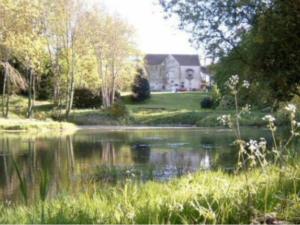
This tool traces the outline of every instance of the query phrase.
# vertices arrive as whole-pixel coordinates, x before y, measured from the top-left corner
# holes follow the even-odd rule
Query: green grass
[[[259,220],[263,215],[272,213],[277,220],[286,221],[292,223],[300,223],[300,199],[299,195],[300,187],[300,166],[286,166],[283,171],[276,167],[268,167],[266,176],[258,169],[247,173],[248,181],[245,180],[245,174],[233,175],[221,172],[200,172],[196,174],[173,180],[167,183],[151,182],[144,184],[139,184],[129,181],[125,186],[100,188],[96,186],[76,195],[65,194],[54,199],[46,201],[42,212],[41,201],[29,206],[21,205],[16,206],[0,204],[0,223],[50,223],[54,224],[75,223],[105,223],[109,224],[130,223],[146,224],[151,223],[159,224],[164,223],[180,224],[185,223],[227,224],[250,223],[255,219]]]
[[[24,131],[37,132],[41,133],[42,132],[46,132],[50,130],[61,131],[76,130],[76,126],[70,123],[64,122],[59,122],[48,119],[46,120],[24,119],[12,119],[14,118],[6,119],[0,118],[0,132],[3,131],[7,132],[10,131]]]
[[[152,93],[151,98],[142,103],[138,104],[134,104],[127,101],[127,105],[130,110],[135,111],[139,111],[145,109],[152,109],[173,110],[199,110],[201,109],[200,104],[201,100],[208,95],[207,93],[199,92],[184,92],[182,93]]]
[[[0,118],[0,132],[15,131],[29,131],[32,133],[37,133],[41,134],[50,131],[68,131],[77,130],[76,125],[66,122],[61,122],[55,121],[51,119],[51,115],[52,111],[51,110],[53,106],[50,102],[46,101],[36,101],[34,109],[34,116],[31,120],[26,118],[28,101],[25,97],[13,95],[10,99],[9,115],[8,118]]]
[[[131,103],[129,95],[122,96],[128,110],[128,116],[121,118],[117,118],[110,115],[109,112],[99,109],[73,109],[68,121],[77,125],[124,125],[177,126],[193,126],[206,127],[221,126],[217,120],[220,115],[227,114],[232,114],[233,110],[209,109],[202,109],[200,106],[201,99],[209,95],[209,93],[193,92],[188,93],[153,93],[151,98],[141,103]],[[11,109],[9,117],[13,119],[25,119],[26,117],[27,99],[23,97],[13,96],[11,100]],[[264,126],[267,124],[261,119],[266,113],[255,110],[250,114],[241,116],[241,126]],[[36,101],[36,104],[34,117],[37,119],[46,121],[47,118],[51,118],[53,105],[49,102],[45,101]],[[21,122],[19,127],[17,122],[13,122],[11,126],[3,125],[2,129],[10,129],[15,127],[18,129],[22,129],[22,127],[26,127],[30,128],[29,123],[32,123],[32,127],[46,126],[57,127],[58,124],[47,122],[49,123],[41,123],[37,121],[30,121],[28,122]],[[286,124],[286,118],[280,111],[278,114],[279,117],[278,124]]]
[[[9,114],[9,118],[22,118],[22,119],[26,118],[27,112],[28,103],[28,99],[25,97],[14,95],[10,97]],[[43,118],[50,117],[51,113],[51,110],[53,106],[49,101],[35,101],[34,113],[35,118]]]
[[[80,125],[122,125],[127,124],[127,122],[126,118],[116,118],[110,115],[109,114],[109,113],[99,109],[84,109],[78,110],[80,109],[74,109],[69,117],[68,121],[75,124]]]

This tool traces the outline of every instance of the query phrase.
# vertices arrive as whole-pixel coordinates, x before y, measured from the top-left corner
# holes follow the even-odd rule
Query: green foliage
[[[148,81],[146,77],[145,77],[142,69],[138,69],[138,70],[132,85],[132,100],[135,102],[140,102],[145,101],[145,100],[150,98],[150,86]]]
[[[215,108],[219,106],[221,99],[222,98],[220,90],[217,85],[213,85],[212,89],[211,90],[211,96],[213,101],[214,107]]]
[[[53,74],[49,73],[47,74],[43,73],[45,74],[42,74],[39,81],[37,85],[37,99],[40,100],[49,100],[52,98],[53,94]]]
[[[202,99],[200,104],[201,106],[201,108],[205,109],[209,109],[213,108],[214,104],[214,102],[212,98],[213,97],[204,97],[206,98]]]
[[[266,11],[263,16],[260,16],[252,31],[252,43],[253,48],[249,52],[251,57],[250,61],[252,64],[251,69],[256,80],[261,81],[263,85],[262,88],[270,87],[272,97],[280,101],[289,101],[295,94],[300,95],[299,89],[300,81],[300,48],[299,44],[300,40],[300,32],[298,28],[300,24],[299,16],[300,12],[300,0],[273,0],[273,4],[272,8]]]
[[[190,31],[193,35],[192,41],[199,45],[204,44],[208,53],[213,59],[217,59],[218,64],[212,67],[215,69],[215,79],[223,94],[224,92],[223,85],[230,75],[239,74],[240,78],[248,80],[252,84],[250,89],[245,92],[241,92],[241,103],[247,102],[261,108],[271,106],[276,110],[280,101],[284,102],[289,101],[296,95],[300,95],[299,87],[300,83],[300,44],[299,46],[300,37],[299,28],[300,0],[237,1],[233,0],[221,1],[209,0],[189,1],[179,0],[175,1],[169,0],[161,0],[161,3],[167,13],[178,15],[180,19],[180,24],[181,28]],[[193,30],[189,29],[193,26]]]
[[[224,95],[224,97],[223,95],[219,104],[219,107],[218,108],[222,110],[226,110],[233,109],[234,107],[234,98],[232,96],[228,95]]]
[[[111,116],[117,118],[122,117],[126,117],[128,115],[128,111],[125,104],[121,101],[116,101],[111,107],[107,109],[107,110]]]
[[[76,88],[74,92],[73,102],[74,108],[80,109],[89,108],[100,108],[102,104],[102,96],[99,94],[98,94],[87,88]]]
[[[228,0],[224,1],[218,0],[194,0],[190,1],[182,0],[159,0],[168,17],[174,14],[179,18],[180,23],[179,28],[187,31],[192,34],[191,42],[195,43],[197,45],[202,45],[206,46],[207,54],[214,59],[217,57],[221,57],[225,55],[238,45],[240,41],[244,36],[247,30],[255,23],[257,16],[263,13],[271,4],[272,0],[252,1],[248,0],[244,1]]]

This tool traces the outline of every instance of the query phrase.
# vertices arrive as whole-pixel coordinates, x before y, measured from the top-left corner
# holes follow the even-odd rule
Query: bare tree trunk
[[[3,81],[2,94],[2,113],[3,117],[7,117],[5,115],[5,106],[6,106],[5,102],[6,98],[5,99],[6,95],[6,86],[8,78],[7,75],[8,75],[7,72],[7,66],[5,61],[4,68],[4,77]]]
[[[66,118],[68,118],[72,109],[73,103],[74,94],[75,86],[75,56],[74,52],[72,52],[72,56],[71,73],[70,84],[69,86],[67,96],[68,94],[66,109]]]
[[[115,61],[113,61],[112,65],[112,69],[111,74],[112,78],[110,88],[111,89],[110,91],[111,93],[110,92],[111,97],[110,100],[110,104],[113,105],[115,100],[115,80],[116,76]]]
[[[11,81],[7,80],[7,90],[6,101],[5,105],[6,103],[5,109],[5,113],[4,117],[6,118],[8,117],[9,109],[10,92],[10,82]]]
[[[10,86],[9,75],[8,62],[5,62],[5,73],[4,77],[3,92],[3,103],[2,101],[3,107],[3,117],[7,118],[8,117],[9,109],[9,103],[10,97],[9,99],[10,91]]]
[[[28,96],[28,109],[27,116],[28,118],[32,118],[33,114],[33,109],[35,101],[35,78],[33,72],[33,71],[30,67],[29,75],[29,79]]]

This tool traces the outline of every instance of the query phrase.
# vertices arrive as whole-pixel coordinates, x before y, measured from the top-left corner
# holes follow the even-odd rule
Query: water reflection
[[[0,139],[0,199],[16,200],[20,199],[20,182],[13,163],[14,158],[28,187],[30,199],[37,198],[40,180],[42,171],[48,171],[50,177],[49,192],[50,197],[66,191],[79,191],[85,188],[87,183],[92,179],[102,182],[107,181],[116,181],[126,178],[133,173],[140,179],[145,180],[151,179],[164,180],[201,169],[232,168],[236,160],[236,151],[230,144],[234,139],[233,134],[226,130],[211,130],[154,130],[114,132],[104,132],[96,130],[85,130],[72,135],[53,138],[49,137],[45,138],[25,137],[23,135],[3,136]],[[251,129],[248,133],[251,137],[260,137],[261,133]]]

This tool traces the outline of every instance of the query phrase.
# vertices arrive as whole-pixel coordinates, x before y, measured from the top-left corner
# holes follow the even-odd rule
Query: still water
[[[127,178],[132,178],[144,181],[151,179],[162,181],[200,170],[211,170],[221,168],[228,170],[232,169],[236,162],[236,150],[232,144],[234,137],[232,131],[224,129],[159,129],[117,130],[83,129],[72,135],[50,136],[35,137],[27,134],[1,134],[0,141],[0,200],[20,200],[20,180],[16,171],[16,164],[19,169],[21,176],[26,183],[30,197],[37,195],[42,174],[46,171],[49,177],[49,195],[54,196],[60,193],[82,191],[92,182],[110,184],[114,184]],[[262,136],[266,137],[268,132],[255,129],[246,128],[243,133],[244,137],[258,138]]]

